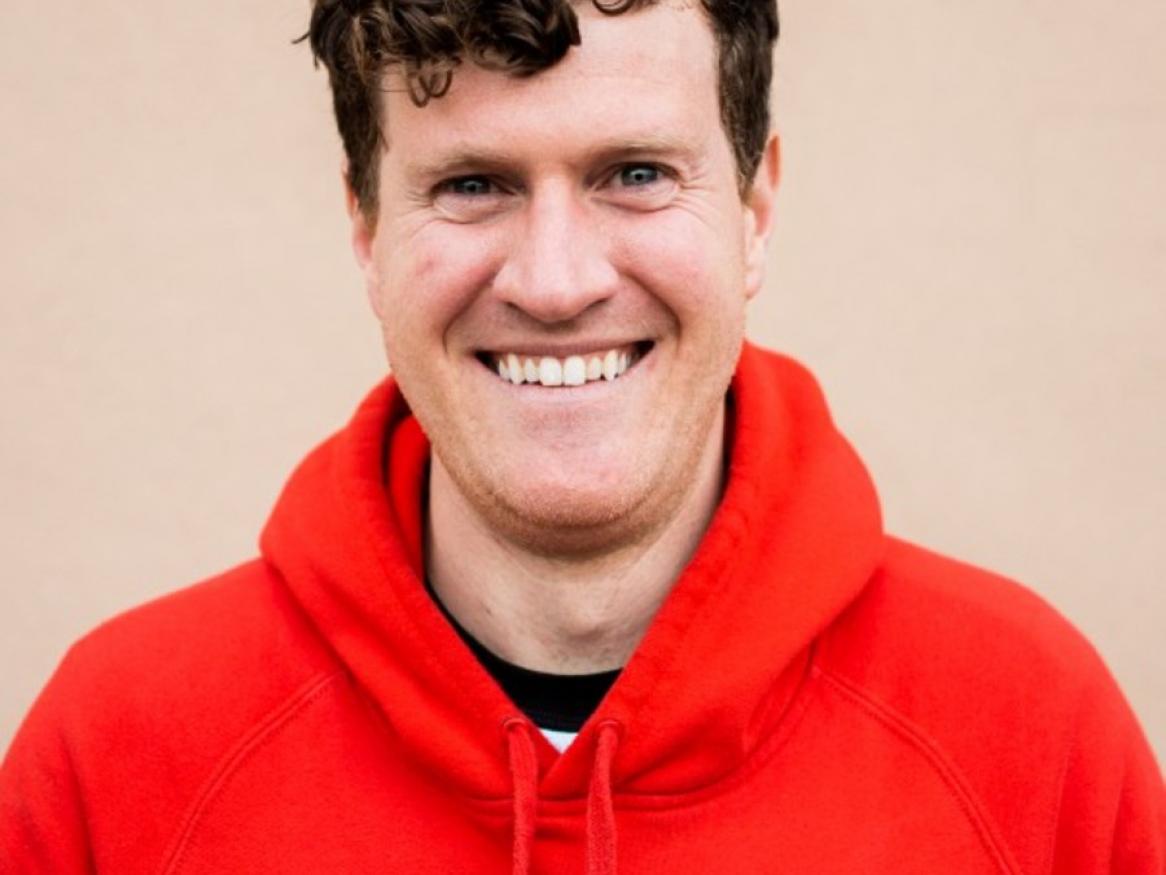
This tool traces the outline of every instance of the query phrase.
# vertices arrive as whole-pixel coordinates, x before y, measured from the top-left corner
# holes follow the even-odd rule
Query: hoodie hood
[[[372,702],[417,765],[437,774],[445,785],[475,800],[514,800],[517,811],[528,804],[518,791],[527,786],[537,799],[596,798],[610,810],[611,793],[675,796],[703,791],[744,768],[785,726],[817,637],[861,592],[881,559],[884,544],[877,497],[862,463],[833,425],[815,380],[794,361],[745,344],[728,397],[729,467],[723,498],[704,538],[612,689],[572,745],[561,755],[535,731],[476,660],[434,604],[423,583],[422,527],[429,444],[391,378],[371,392],[344,430],[311,453],[288,483],[261,538],[262,550],[320,635]],[[529,828],[517,813],[516,833]]]

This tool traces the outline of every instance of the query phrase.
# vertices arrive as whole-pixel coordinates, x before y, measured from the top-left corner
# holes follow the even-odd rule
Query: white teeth
[[[616,350],[611,350],[606,353],[603,362],[603,377],[607,380],[614,380],[618,374],[619,361],[620,357]]]
[[[525,383],[554,387],[563,386],[581,386],[588,382],[603,380],[612,381],[626,372],[639,358],[634,348],[625,347],[588,355],[571,355],[562,359],[551,356],[529,357],[515,353],[499,354],[492,357],[495,369],[501,379],[517,385]]]
[[[586,366],[581,356],[570,356],[564,361],[562,369],[562,381],[564,385],[573,386],[583,385],[586,380]]]
[[[559,386],[563,384],[563,365],[558,359],[551,357],[542,357],[538,365],[539,381],[543,386]]]

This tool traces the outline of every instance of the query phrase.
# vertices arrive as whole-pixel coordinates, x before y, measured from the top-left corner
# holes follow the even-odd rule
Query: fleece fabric
[[[31,711],[0,770],[0,872],[195,875],[202,873],[589,873],[1021,873],[1161,875],[1166,857],[1166,803],[1161,775],[1138,725],[1095,651],[1040,599],[1014,583],[884,535],[875,491],[860,461],[834,427],[814,379],[788,359],[746,346],[728,397],[731,430],[726,490],[706,536],[616,683],[570,747],[560,755],[490,678],[424,591],[421,529],[429,445],[391,380],[374,391],[342,432],[309,455],[291,479],[261,538],[262,558],[110,621],[74,646]]]

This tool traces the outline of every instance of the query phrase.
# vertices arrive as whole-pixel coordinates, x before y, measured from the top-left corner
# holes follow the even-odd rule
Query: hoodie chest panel
[[[1006,871],[988,850],[960,800],[917,750],[817,684],[796,731],[764,766],[736,786],[697,803],[646,808],[616,795],[619,869],[626,872],[734,873],[803,872],[991,873]],[[488,817],[412,768],[396,751],[393,737],[363,711],[321,707],[305,714],[226,781],[204,810],[168,875],[239,871],[254,873],[340,872],[503,873],[511,871],[511,824],[502,810]],[[532,861],[534,873],[582,873],[586,839],[580,805],[565,810],[545,801],[540,807]]]

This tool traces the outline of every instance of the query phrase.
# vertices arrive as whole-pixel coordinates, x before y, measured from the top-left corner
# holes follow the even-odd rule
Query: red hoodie
[[[1059,873],[1163,873],[1166,801],[1160,773],[1133,716],[1094,650],[1040,599],[1011,582],[886,537],[868,474],[832,424],[814,380],[792,361],[746,346],[730,395],[730,468],[725,496],[700,547],[610,693],[567,751],[559,755],[488,677],[422,586],[421,523],[429,446],[391,380],[372,392],[346,429],[311,454],[292,477],[262,537],[262,558],[112,620],[73,647],[23,725],[0,771],[0,870],[4,873],[480,873]]]

